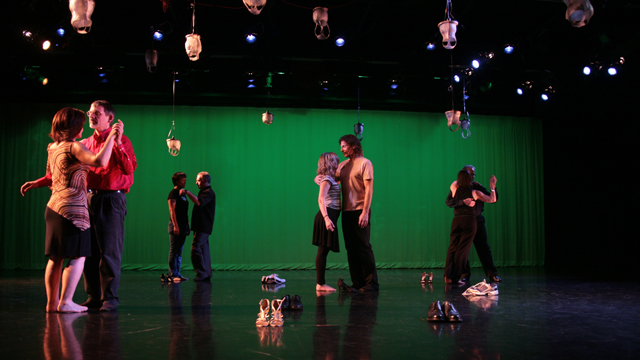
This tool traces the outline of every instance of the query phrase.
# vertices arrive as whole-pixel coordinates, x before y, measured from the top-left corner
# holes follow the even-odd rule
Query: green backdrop
[[[311,243],[313,219],[316,212],[318,187],[313,181],[319,154],[334,150],[340,157],[338,138],[352,132],[358,117],[356,110],[273,108],[274,122],[268,126],[261,122],[262,108],[202,107],[177,106],[175,110],[176,137],[182,141],[182,151],[175,158],[168,153],[165,140],[172,124],[172,106],[139,106],[114,104],[117,118],[124,120],[126,135],[132,140],[138,163],[134,185],[127,196],[128,208],[123,265],[124,269],[166,269],[169,245],[167,196],[172,187],[171,176],[176,170],[187,173],[187,188],[196,193],[195,176],[200,171],[209,171],[217,198],[216,220],[210,239],[213,269],[225,270],[313,269],[316,249]],[[365,156],[373,162],[375,174],[372,208],[372,244],[379,268],[431,268],[444,266],[453,211],[445,205],[449,185],[464,164],[476,165],[476,180],[487,185],[492,173],[498,177],[499,202],[485,207],[491,249],[497,266],[538,266],[544,263],[544,226],[542,132],[540,119],[472,115],[470,139],[449,131],[444,114],[361,110],[360,119],[365,125],[363,147]],[[32,190],[23,199],[18,192],[21,184],[45,174],[47,137],[53,116],[63,105],[88,110],[89,104],[14,104],[5,105],[0,126],[2,170],[7,186],[0,196],[3,233],[0,248],[3,269],[42,269],[45,264],[43,240],[45,231],[44,212],[50,193],[47,188]],[[328,258],[329,268],[347,268],[346,254],[343,246],[340,253],[331,253]],[[189,237],[184,249],[183,266],[191,269]],[[480,265],[473,249],[470,258],[473,267]],[[85,124],[85,138],[93,131]]]

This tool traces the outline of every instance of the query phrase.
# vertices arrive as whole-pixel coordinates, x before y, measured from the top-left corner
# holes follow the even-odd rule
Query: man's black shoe
[[[437,301],[432,303],[429,307],[427,319],[427,321],[444,321],[444,314],[441,307],[440,301]]]
[[[445,315],[446,321],[457,322],[463,321],[460,315],[453,305],[447,301],[446,301],[442,304],[442,308],[443,310]]]

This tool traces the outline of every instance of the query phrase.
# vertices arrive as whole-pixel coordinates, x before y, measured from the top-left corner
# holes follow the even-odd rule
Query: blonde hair
[[[319,159],[318,164],[317,175],[328,175],[334,178],[339,163],[339,159],[336,153],[332,152],[326,152],[321,155]]]

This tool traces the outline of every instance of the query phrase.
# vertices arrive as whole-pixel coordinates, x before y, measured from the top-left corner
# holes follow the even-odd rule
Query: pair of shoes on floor
[[[440,301],[436,301],[431,304],[428,311],[427,321],[434,322],[446,321],[453,322],[461,322],[462,320],[461,316],[455,308],[450,302],[446,301],[442,303]]]
[[[432,284],[433,282],[433,274],[431,271],[428,275],[426,272],[423,272],[421,276],[421,284]]]
[[[283,326],[282,305],[283,300],[279,299],[275,299],[270,303],[268,299],[261,299],[259,304],[260,310],[256,323],[256,327],[265,327],[270,326],[275,327],[279,327]],[[271,309],[271,314],[268,313]]]
[[[265,284],[281,284],[286,282],[286,280],[284,279],[279,278],[279,275],[274,273],[270,275],[262,277],[262,283]]]
[[[303,310],[303,305],[301,301],[301,299],[299,295],[294,295],[292,299],[288,294],[281,299],[282,303],[282,310]]]
[[[342,278],[339,278],[337,285],[341,292],[348,293],[357,293],[358,291],[359,290],[351,286],[346,285],[343,280]]]
[[[462,295],[483,296],[497,296],[499,292],[498,293],[498,288],[496,284],[489,284],[484,280],[479,283],[468,288]]]

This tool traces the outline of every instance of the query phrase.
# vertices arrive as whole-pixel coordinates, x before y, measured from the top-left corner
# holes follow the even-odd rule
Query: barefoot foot
[[[316,287],[316,291],[329,292],[335,292],[336,290],[336,289],[331,287],[326,284],[321,285],[317,284]]]
[[[73,302],[69,302],[65,303],[59,303],[57,311],[63,313],[74,313],[87,311],[88,309],[87,307],[79,305]]]

